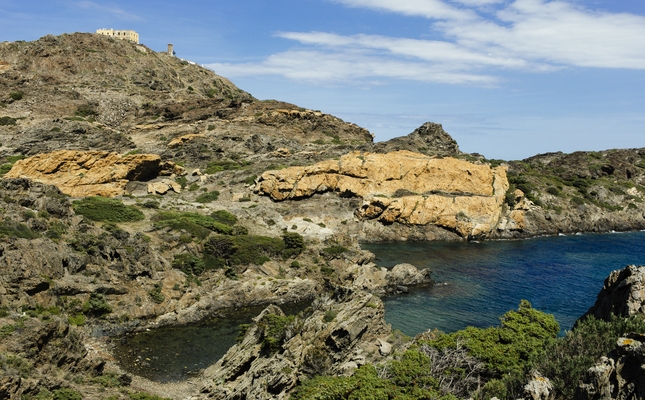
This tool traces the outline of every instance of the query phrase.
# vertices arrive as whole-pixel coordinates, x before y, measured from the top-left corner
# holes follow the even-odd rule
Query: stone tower
[[[172,44],[168,44],[168,50],[167,50],[169,55],[173,56],[174,54],[174,45]]]

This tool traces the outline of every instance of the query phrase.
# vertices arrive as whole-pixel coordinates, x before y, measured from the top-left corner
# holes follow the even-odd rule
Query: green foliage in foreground
[[[485,362],[488,370],[499,376],[509,373],[519,374],[524,372],[529,364],[537,359],[542,352],[546,345],[554,341],[559,331],[559,325],[553,316],[534,309],[528,301],[522,299],[518,311],[509,311],[500,318],[501,326],[483,329],[471,327],[451,334],[442,334],[435,340],[427,343],[431,346],[440,349],[448,347],[455,348],[459,344],[469,349],[470,354],[476,358]]]
[[[130,222],[142,220],[146,217],[142,212],[135,207],[124,205],[120,200],[100,197],[87,197],[87,198],[73,202],[73,207],[75,212],[93,221],[106,222]]]
[[[410,400],[417,399],[450,400],[458,398],[450,394],[442,394],[438,389],[438,381],[429,375],[430,360],[428,356],[418,351],[408,350],[397,360],[390,361],[386,368],[388,372],[385,377],[380,377],[376,367],[372,365],[361,366],[351,377],[317,377],[306,381],[293,392],[291,399],[295,400],[308,400],[321,399],[330,400],[353,399],[393,399]]]
[[[598,320],[592,317],[587,318],[577,324],[574,330],[567,332],[566,336],[550,344],[536,363],[535,368],[551,380],[558,399],[572,399],[579,382],[585,372],[597,362],[600,357],[605,355],[616,347],[617,338],[627,333],[636,333],[645,334],[645,321],[641,315],[629,318],[620,318],[616,317],[609,321]]]
[[[292,399],[455,399],[453,392],[462,394],[470,392],[469,396],[479,399],[488,399],[495,396],[502,399],[520,396],[526,373],[535,365],[535,361],[543,354],[545,348],[555,342],[559,327],[553,316],[533,309],[528,301],[522,300],[517,311],[509,311],[500,318],[501,326],[483,329],[470,327],[452,334],[440,334],[435,340],[421,341],[394,360],[382,365],[367,365],[360,368],[350,377],[317,377],[305,382],[295,390]],[[474,372],[469,378],[474,385],[453,383]],[[432,365],[431,354],[437,363]]]

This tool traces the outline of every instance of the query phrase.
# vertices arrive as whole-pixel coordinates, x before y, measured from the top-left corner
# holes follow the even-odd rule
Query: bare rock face
[[[379,352],[391,331],[383,318],[384,312],[382,302],[375,296],[362,292],[355,292],[345,289],[337,289],[334,300],[319,300],[314,305],[314,311],[307,317],[298,317],[283,328],[283,335],[279,338],[280,348],[269,346],[275,333],[271,327],[276,319],[284,318],[282,311],[277,306],[270,306],[255,318],[241,342],[230,349],[222,359],[204,371],[203,378],[209,382],[201,391],[202,398],[217,399],[288,399],[289,392],[302,380],[311,376],[325,374],[342,375],[351,374],[358,366],[382,357]]]
[[[373,151],[378,152],[389,152],[397,150],[406,150],[424,153],[430,155],[447,156],[454,157],[461,153],[457,143],[449,134],[445,132],[441,124],[430,122],[426,122],[412,133],[406,136],[394,138],[388,141],[376,143],[373,147]]]
[[[624,269],[612,271],[611,273],[605,280],[603,288],[598,295],[596,303],[587,312],[585,316],[591,315],[598,319],[609,320],[611,316],[628,317],[637,314],[641,314],[645,313],[645,267],[629,266]]]
[[[97,151],[85,151],[61,150],[50,153],[41,154],[16,162],[13,167],[4,177],[9,178],[27,178],[36,181],[57,186],[62,192],[75,197],[93,196],[97,195],[108,197],[124,194],[126,184],[132,180],[145,180],[154,178],[161,174],[173,172],[179,172],[180,168],[171,163],[162,162],[160,156],[152,154],[140,154],[121,156],[116,153]]]
[[[621,400],[645,398],[645,380],[642,375],[645,368],[645,336],[636,334],[629,334],[618,339],[616,349],[606,357],[602,357],[598,363],[587,371],[576,393],[575,400],[589,400],[612,399]]]
[[[352,152],[336,160],[329,160],[305,167],[293,167],[277,171],[268,171],[261,175],[255,190],[276,200],[297,199],[328,191],[338,192],[341,196],[361,196],[365,200],[356,215],[361,218],[376,219],[386,224],[395,222],[414,225],[434,224],[456,232],[463,237],[476,237],[489,234],[500,220],[505,193],[509,186],[504,167],[491,168],[487,165],[480,165],[452,158],[438,159],[404,150],[383,154]]]
[[[397,265],[390,270],[383,268],[379,268],[371,263],[363,265],[357,265],[356,270],[352,272],[355,277],[352,283],[353,287],[362,290],[379,295],[384,295],[389,293],[406,292],[409,286],[427,285],[432,283],[431,272],[428,268],[420,270],[410,264],[405,263]]]

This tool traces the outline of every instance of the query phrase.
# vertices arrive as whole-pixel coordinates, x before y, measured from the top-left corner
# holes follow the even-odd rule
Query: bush
[[[216,190],[212,190],[212,191],[201,194],[195,199],[196,202],[201,203],[209,203],[218,199],[220,193]]]
[[[223,160],[221,161],[215,161],[208,164],[203,173],[210,174],[214,174],[214,173],[226,170],[236,170],[242,168],[238,162],[232,161]]]
[[[605,355],[616,347],[617,339],[627,333],[636,333],[645,334],[645,321],[642,316],[636,316],[629,318],[621,318],[615,317],[608,321],[598,320],[592,317],[579,321],[573,330],[567,333],[565,337],[559,339],[548,346],[540,358],[536,362],[535,366],[542,374],[550,379],[553,385],[557,398],[574,398],[575,391],[583,374],[597,362],[600,357]]]
[[[143,220],[146,216],[139,210],[132,206],[126,206],[119,200],[100,197],[88,197],[82,200],[73,201],[73,207],[75,212],[93,221],[108,222],[129,222]]]
[[[284,244],[283,257],[288,258],[296,256],[300,254],[305,248],[304,239],[301,235],[296,232],[284,232],[282,238]]]
[[[342,254],[349,250],[345,247],[340,245],[335,245],[322,249],[323,253],[328,256],[334,258],[332,257],[337,257]]]
[[[534,362],[542,352],[544,348],[556,338],[560,328],[553,315],[544,313],[533,309],[528,301],[522,299],[518,311],[509,311],[500,318],[501,326],[483,329],[471,327],[451,334],[442,334],[436,339],[427,343],[431,346],[440,349],[448,347],[456,348],[459,343],[468,348],[471,355],[485,362],[487,369],[493,372],[494,376],[501,376],[507,374],[522,374],[530,363]]]
[[[79,106],[75,112],[75,115],[83,118],[91,116],[95,116],[99,115],[96,109],[96,105],[90,103],[86,103],[86,104]]]
[[[83,399],[82,395],[78,392],[72,389],[68,389],[64,388],[62,389],[58,389],[53,391],[53,400],[81,400]]]
[[[16,125],[16,119],[11,117],[5,116],[1,117],[0,118],[0,126],[3,126]]]
[[[161,284],[155,284],[153,289],[151,289],[148,293],[148,294],[154,302],[158,304],[164,302],[165,298],[161,292],[162,288]]]
[[[138,393],[133,393],[129,394],[130,399],[133,400],[173,400],[169,398],[163,398],[156,395],[152,395],[145,393],[140,393],[142,392]]]
[[[210,214],[211,218],[220,223],[225,224],[230,226],[234,226],[237,222],[238,220],[236,216],[225,210],[219,210]]]
[[[9,94],[11,98],[15,101],[18,101],[22,99],[24,95],[24,93],[19,91],[20,92],[13,92]]]
[[[82,305],[82,310],[85,315],[90,315],[98,317],[112,312],[112,308],[107,302],[102,294],[96,293],[91,293],[89,300]]]
[[[16,238],[33,239],[39,237],[39,234],[31,229],[27,226],[23,224],[13,221],[0,221],[0,236],[14,237]]]
[[[206,269],[205,266],[204,260],[200,258],[190,254],[180,254],[174,256],[174,259],[172,263],[172,267],[180,270],[188,275],[193,275],[198,276]]]
[[[82,314],[78,314],[74,316],[68,316],[68,321],[71,325],[82,326],[85,324],[85,316]]]
[[[232,228],[225,224],[219,222],[211,217],[196,213],[184,212],[180,212],[162,211],[153,217],[154,224],[155,228],[159,229],[167,227],[177,231],[184,230],[193,236],[203,240],[213,232],[229,235],[232,233]]]
[[[295,319],[295,316],[282,316],[274,314],[268,314],[258,323],[258,327],[262,329],[262,333],[263,337],[262,342],[262,351],[269,355],[277,352],[281,349],[282,344],[286,338],[286,333],[288,325],[292,323]]]

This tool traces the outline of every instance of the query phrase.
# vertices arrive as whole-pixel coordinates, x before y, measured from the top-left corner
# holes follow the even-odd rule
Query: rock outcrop
[[[414,225],[434,224],[459,233],[463,237],[476,237],[488,235],[496,226],[501,217],[505,193],[509,189],[504,167],[491,168],[487,165],[480,165],[452,158],[434,158],[404,150],[383,154],[352,152],[336,160],[329,160],[306,167],[292,167],[277,171],[267,171],[259,177],[255,190],[276,200],[297,199],[328,191],[338,192],[342,196],[360,196],[365,200],[357,213],[360,218],[375,219],[387,224],[395,222]]]
[[[426,122],[409,135],[402,137],[394,138],[384,142],[375,143],[372,147],[372,151],[381,153],[385,153],[400,150],[406,150],[431,155],[447,157],[455,157],[461,154],[457,143],[449,134],[445,132],[441,124],[430,122]]]
[[[603,288],[598,295],[596,302],[587,312],[585,316],[591,315],[598,319],[609,320],[614,316],[619,317],[629,317],[638,314],[645,314],[645,267],[641,266],[629,266],[621,270],[612,271],[605,280]]]
[[[74,197],[97,196],[111,197],[124,194],[126,185],[129,181],[148,180],[158,176],[181,172],[182,168],[171,162],[163,162],[159,156],[154,154],[138,154],[121,156],[116,153],[97,151],[87,151],[62,150],[40,155],[17,161],[12,168],[4,177],[9,178],[27,178],[39,182],[57,186],[62,192]]]
[[[607,357],[602,357],[598,363],[587,371],[576,393],[575,400],[592,400],[609,399],[616,400],[639,399],[645,398],[645,380],[644,376],[645,364],[645,335],[629,334],[618,339],[616,349],[609,353]]]
[[[391,332],[383,317],[383,304],[377,297],[363,292],[355,292],[345,289],[337,289],[333,299],[319,300],[313,304],[314,311],[308,316],[300,316],[280,328],[280,333],[276,336],[276,321],[286,321],[284,315],[278,307],[270,306],[255,318],[240,343],[231,348],[221,360],[204,371],[203,378],[210,382],[201,390],[203,398],[216,399],[285,399],[298,382],[308,377],[325,374],[342,375],[351,374],[358,366],[383,358],[379,353]]]
[[[354,277],[352,284],[352,288],[363,290],[378,295],[385,295],[390,293],[405,292],[412,286],[419,286],[432,284],[431,271],[428,269],[419,270],[413,265],[405,263],[397,265],[390,270],[383,268],[379,268],[375,265],[370,263],[363,265],[357,265],[355,270],[351,272]]]

